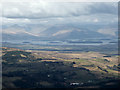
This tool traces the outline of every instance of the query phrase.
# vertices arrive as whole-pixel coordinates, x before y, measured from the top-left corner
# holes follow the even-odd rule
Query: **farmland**
[[[2,61],[3,71],[3,88],[76,88],[84,88],[91,87],[95,88],[100,87],[100,88],[105,87],[118,87],[118,82],[119,78],[118,76],[119,72],[118,71],[120,67],[118,64],[118,60],[119,56],[115,55],[111,56],[110,55],[102,54],[98,52],[88,51],[90,52],[69,52],[51,51],[31,50],[24,50],[13,48],[3,47],[2,50],[2,55],[3,63]]]

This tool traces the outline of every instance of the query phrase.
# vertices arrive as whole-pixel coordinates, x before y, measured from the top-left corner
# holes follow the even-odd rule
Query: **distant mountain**
[[[97,32],[92,31],[88,31],[80,30],[82,31],[74,30],[61,34],[59,34],[57,35],[52,37],[59,38],[66,39],[64,38],[69,39],[77,39],[90,38],[102,37],[105,36],[105,35],[97,33]]]
[[[94,30],[93,32],[93,30],[89,30],[85,28],[78,28],[70,26],[69,27],[65,26],[56,26],[49,28],[41,33],[45,35],[43,36],[49,37],[51,39],[78,39],[93,38],[104,38],[102,37],[107,38],[113,38],[113,36],[100,33]]]
[[[13,32],[7,33],[3,32],[2,35],[2,39],[5,40],[27,40],[38,39],[38,36],[32,35],[31,33],[25,32],[19,32],[17,33]]]
[[[10,28],[5,27],[2,29],[7,29],[3,31],[2,36],[3,40],[42,40],[40,39],[45,40],[59,40],[63,39],[61,40],[70,39],[80,39],[95,38],[114,38],[117,36],[112,36],[112,34],[107,34],[109,33],[105,34],[104,31],[106,30],[102,30],[98,32],[98,30],[94,28],[94,30],[90,30],[93,28],[88,29],[88,27],[84,27],[84,28],[81,26],[82,27],[78,26],[78,27],[74,25],[70,24],[72,25],[57,25],[49,27],[44,30],[39,32],[39,33],[36,34],[38,35],[29,32],[29,30],[25,30],[25,28],[21,26],[15,25],[12,27],[8,27]],[[116,32],[115,34],[117,34]]]

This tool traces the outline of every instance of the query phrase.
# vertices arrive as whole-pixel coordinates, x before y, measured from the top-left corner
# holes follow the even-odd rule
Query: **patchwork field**
[[[2,50],[2,59],[3,59],[2,63],[3,69],[3,88],[68,88],[66,87],[74,88],[72,87],[80,88],[93,87],[91,88],[104,87],[118,87],[118,82],[119,78],[118,73],[119,75],[120,64],[118,64],[118,60],[119,56],[115,55],[116,56],[105,55],[107,54],[102,54],[98,52],[78,52],[80,53],[72,52],[67,52],[51,51],[31,50],[22,50],[20,49],[3,47]]]

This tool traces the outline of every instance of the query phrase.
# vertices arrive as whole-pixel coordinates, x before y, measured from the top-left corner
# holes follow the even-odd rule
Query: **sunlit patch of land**
[[[2,56],[3,62],[2,60],[3,66],[3,87],[22,87],[27,88],[27,86],[32,87],[37,87],[41,88],[48,87],[76,87],[80,88],[89,87],[106,87],[110,86],[111,87],[115,87],[117,86],[119,77],[118,77],[120,66],[118,63],[118,57],[120,56],[112,56],[91,51],[87,52],[67,52],[51,51],[31,50],[22,50],[20,49],[3,47],[2,50]],[[31,84],[31,80],[33,81]],[[25,85],[22,84],[24,83]]]

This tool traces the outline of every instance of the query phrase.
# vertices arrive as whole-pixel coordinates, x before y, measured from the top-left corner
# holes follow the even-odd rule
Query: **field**
[[[80,51],[81,47],[78,49],[75,47],[64,47],[64,50],[60,49],[61,47],[54,46],[39,47],[34,45],[23,45],[16,45],[16,48],[6,47],[2,47],[2,56],[3,62],[2,60],[3,74],[3,88],[106,88],[111,87],[115,88],[119,86],[118,84],[119,78],[118,73],[119,75],[120,64],[118,64],[118,59],[119,57],[117,53],[113,47],[112,51],[113,50],[111,53],[109,49],[103,52],[101,51],[92,51],[93,47],[92,47],[87,49],[90,51]],[[30,48],[33,47],[34,46],[34,48]],[[94,48],[98,48],[96,47],[94,47]],[[101,47],[104,48],[106,47]],[[74,49],[73,51],[71,50]]]

